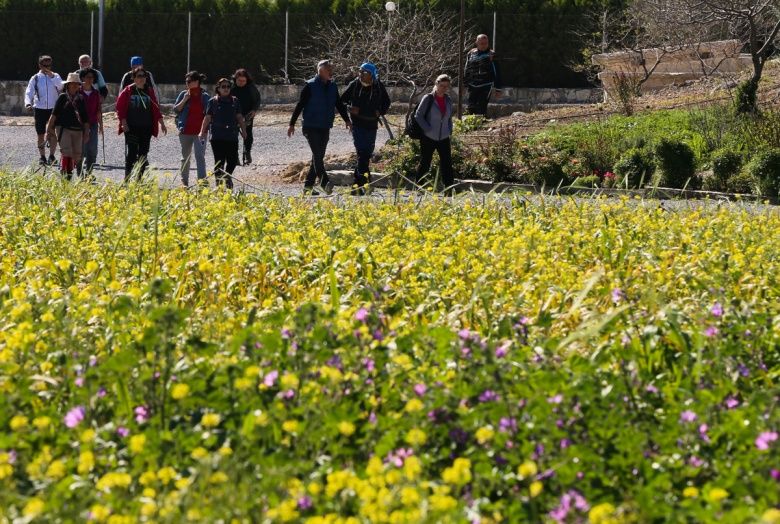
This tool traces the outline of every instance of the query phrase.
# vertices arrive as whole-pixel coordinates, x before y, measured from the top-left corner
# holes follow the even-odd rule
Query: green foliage
[[[652,159],[645,149],[634,148],[627,151],[614,166],[613,171],[616,178],[616,187],[632,189],[641,187],[646,183],[650,181],[655,167]]]
[[[521,144],[516,154],[517,171],[519,179],[550,190],[557,187],[566,182],[566,176],[563,166],[569,162],[569,155],[556,149],[552,144],[546,141]]]
[[[728,179],[725,186],[726,190],[731,193],[742,194],[752,194],[756,192],[756,181],[753,177],[743,170],[743,171],[734,174],[730,177]]]
[[[653,184],[660,187],[698,189],[698,182],[695,178],[695,169],[696,165],[693,150],[683,142],[666,138],[662,138],[653,148],[657,168]]]
[[[751,78],[740,83],[737,87],[735,95],[735,112],[738,114],[742,114],[755,113],[757,110],[757,98],[758,82]]]
[[[601,178],[597,175],[590,175],[586,176],[581,176],[574,178],[571,184],[572,187],[593,188],[600,187],[601,183]]]
[[[780,194],[780,150],[774,149],[761,152],[754,156],[751,160],[745,167],[745,173],[751,177],[755,182],[755,188],[759,194],[763,196],[777,198]]]
[[[743,162],[743,156],[738,152],[728,149],[721,149],[716,151],[712,155],[712,167],[713,175],[704,180],[704,188],[713,191],[724,191],[727,186],[727,181],[741,170]]]

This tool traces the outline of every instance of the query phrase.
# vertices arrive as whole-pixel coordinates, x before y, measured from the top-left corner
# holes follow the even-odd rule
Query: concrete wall
[[[597,88],[587,89],[550,88],[546,89],[536,88],[505,88],[500,97],[494,97],[492,102],[499,106],[510,106],[531,107],[543,104],[576,104],[600,102],[603,98],[603,91]],[[28,82],[16,81],[0,81],[0,115],[24,115],[24,92]],[[260,85],[260,92],[264,104],[293,104],[297,102],[301,86],[293,85]],[[184,89],[184,85],[168,84],[159,84],[162,105],[172,104],[180,91]],[[387,90],[393,102],[406,102],[410,93],[409,88],[391,87]],[[116,84],[109,84],[110,95],[105,110],[112,111],[118,87]],[[457,88],[453,88],[452,95],[457,97]],[[208,85],[209,92],[213,92],[213,86]]]

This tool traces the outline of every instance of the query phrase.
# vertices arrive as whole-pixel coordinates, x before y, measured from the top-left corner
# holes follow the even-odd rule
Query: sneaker
[[[42,166],[48,165],[48,162],[45,156],[41,156],[39,160],[39,165],[44,165]]]
[[[329,181],[323,186],[323,190],[325,194],[330,195],[333,193],[334,186],[333,182]]]
[[[315,196],[319,195],[319,193],[316,189],[307,187],[304,187],[303,194],[305,196]]]
[[[245,158],[244,163],[245,165],[249,165],[253,162],[250,151],[246,151],[244,154]]]
[[[57,164],[57,161],[54,155],[50,154],[48,158],[48,162],[50,165],[54,165]]]

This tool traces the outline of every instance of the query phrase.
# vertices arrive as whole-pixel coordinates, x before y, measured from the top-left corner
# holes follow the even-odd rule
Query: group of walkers
[[[316,75],[305,83],[290,120],[287,135],[293,136],[298,118],[302,115],[302,132],[312,152],[311,164],[303,186],[306,194],[317,194],[316,181],[324,193],[331,194],[334,189],[325,169],[324,158],[337,111],[351,134],[357,157],[352,194],[361,195],[370,192],[370,161],[374,151],[378,129],[391,105],[387,89],[380,80],[378,67],[368,61],[360,65],[358,76],[340,93],[334,78],[334,66],[328,59],[317,63]],[[261,104],[260,94],[247,69],[240,68],[230,77],[219,78],[212,96],[204,89],[205,75],[193,70],[185,76],[186,89],[178,94],[173,107],[181,149],[181,182],[188,187],[191,160],[194,156],[198,183],[206,179],[205,143],[209,136],[215,163],[215,182],[233,188],[233,171],[239,164],[239,134],[243,139],[242,165],[252,163],[253,119]],[[60,170],[69,181],[75,171],[80,176],[90,176],[98,154],[98,135],[103,135],[102,102],[109,93],[102,73],[93,67],[89,55],[79,56],[79,69],[64,80],[52,70],[52,57],[43,54],[38,60],[39,70],[30,80],[25,95],[25,106],[33,111],[41,165],[55,164],[58,143],[61,151]],[[167,132],[159,102],[160,96],[152,74],[144,66],[142,56],[133,56],[130,62],[131,68],[122,78],[116,104],[118,131],[125,139],[125,182],[135,174],[140,179],[147,170],[151,138]],[[453,129],[453,102],[449,95],[451,80],[447,74],[436,77],[434,89],[420,100],[412,116],[420,129],[420,159],[415,184],[430,170],[434,152],[438,152],[441,178],[445,188],[451,188],[454,183],[450,137]],[[478,35],[475,48],[467,54],[465,77],[468,93],[467,113],[485,115],[490,95],[498,88],[498,70],[486,35]]]

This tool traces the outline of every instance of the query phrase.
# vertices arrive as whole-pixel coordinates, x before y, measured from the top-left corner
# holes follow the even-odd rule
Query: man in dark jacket
[[[304,184],[304,193],[318,194],[314,189],[315,180],[319,177],[322,189],[328,194],[332,193],[333,186],[329,181],[324,164],[324,158],[335,116],[336,109],[346,124],[347,129],[351,129],[351,123],[345,107],[340,99],[336,83],[332,80],[333,72],[333,66],[329,60],[321,60],[317,66],[317,75],[307,81],[302,90],[289,124],[287,135],[291,137],[295,131],[295,124],[299,115],[303,112],[303,120],[302,131],[308,142],[312,153],[312,159],[310,169]]]
[[[354,183],[357,187],[352,194],[363,194],[371,188],[365,187],[370,175],[370,159],[373,154],[380,117],[386,114],[391,104],[389,97],[384,85],[379,81],[377,69],[374,64],[367,62],[360,66],[359,76],[350,83],[342,94],[341,102],[348,106],[352,124],[353,141],[358,158],[354,174]]]
[[[468,87],[467,113],[485,116],[487,112],[488,102],[492,91],[497,90],[500,86],[497,64],[494,59],[494,51],[490,49],[487,35],[481,34],[476,39],[476,47],[469,51],[467,55],[464,74],[465,82]]]

